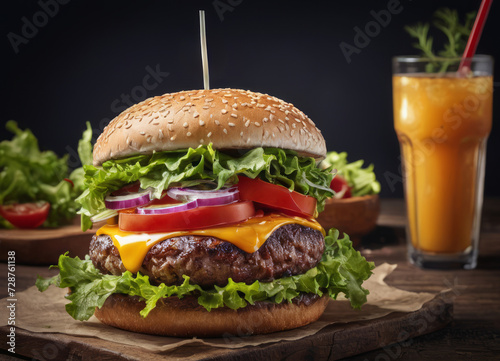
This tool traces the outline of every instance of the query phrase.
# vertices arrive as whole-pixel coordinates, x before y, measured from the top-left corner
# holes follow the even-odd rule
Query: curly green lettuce
[[[116,293],[141,297],[146,305],[140,316],[145,317],[155,308],[158,301],[165,297],[176,296],[180,298],[187,296],[196,296],[199,304],[208,310],[225,306],[232,309],[238,309],[259,301],[268,301],[277,303],[290,302],[302,293],[310,293],[320,295],[327,294],[335,300],[341,292],[348,298],[353,308],[359,308],[366,302],[369,291],[362,287],[362,283],[371,276],[374,264],[368,261],[357,251],[353,249],[351,241],[346,234],[341,239],[337,230],[331,229],[325,239],[325,251],[319,264],[303,274],[282,278],[269,282],[254,281],[251,285],[229,279],[227,285],[223,287],[215,286],[211,289],[203,289],[197,285],[191,284],[188,276],[184,276],[184,282],[180,286],[152,285],[149,281],[149,277],[139,273],[135,275],[128,271],[119,276],[102,274],[93,265],[88,256],[83,260],[61,255],[57,266],[51,266],[59,269],[59,275],[45,279],[39,276],[36,282],[37,289],[43,292],[51,285],[63,288],[69,287],[72,291],[65,297],[72,302],[66,304],[66,311],[76,320],[88,320],[94,313],[96,307],[101,307],[110,295]]]
[[[192,186],[207,180],[216,182],[219,188],[230,182],[237,182],[236,175],[241,174],[253,178],[260,178],[270,183],[282,185],[293,191],[317,198],[317,209],[320,213],[324,207],[325,200],[334,194],[329,186],[333,176],[328,169],[319,169],[314,158],[299,157],[296,152],[274,148],[256,148],[238,155],[231,155],[215,150],[211,144],[193,149],[158,152],[151,155],[138,155],[123,159],[106,161],[101,167],[95,167],[91,165],[85,165],[85,184],[87,188],[77,200],[81,207],[79,212],[82,216],[82,230],[91,229],[90,217],[106,211],[104,198],[110,193],[128,184],[139,181],[142,189],[153,188],[152,198],[160,198],[162,191],[173,185],[178,186]]]
[[[0,142],[0,205],[14,203],[27,203],[41,201],[45,201],[51,204],[49,215],[43,226],[48,227],[55,227],[68,223],[75,217],[79,205],[74,202],[83,190],[83,169],[79,168],[70,173],[67,164],[68,154],[60,158],[53,151],[40,151],[37,139],[29,129],[21,130],[15,121],[8,121],[5,128],[14,134],[13,139]],[[89,122],[87,125],[87,130],[83,133],[82,144],[90,143],[92,132]],[[79,147],[80,157],[88,158],[88,146]],[[12,227],[6,220],[0,217],[0,227]],[[73,182],[74,186],[63,179],[69,179]]]
[[[372,164],[365,168],[363,168],[364,160],[359,160],[355,162],[349,163],[347,159],[347,153],[345,152],[338,153],[333,151],[327,153],[326,158],[322,161],[321,166],[325,168],[336,169],[338,175],[342,176],[347,182],[351,190],[352,196],[360,196],[371,195],[380,193],[381,187],[380,183],[376,179],[374,171],[374,165]]]

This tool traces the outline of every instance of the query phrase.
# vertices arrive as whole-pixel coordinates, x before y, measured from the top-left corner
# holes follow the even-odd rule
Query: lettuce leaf
[[[352,248],[352,243],[347,235],[340,239],[338,230],[331,229],[325,239],[325,251],[319,264],[304,274],[287,277],[268,282],[255,281],[251,285],[229,279],[227,286],[204,290],[200,286],[191,284],[189,277],[184,275],[184,282],[179,286],[151,285],[148,277],[139,273],[135,275],[128,271],[119,276],[102,274],[94,267],[88,255],[84,260],[61,255],[57,266],[52,266],[59,269],[59,274],[51,278],[45,279],[39,276],[36,282],[38,289],[43,292],[51,285],[63,288],[70,287],[71,293],[65,297],[71,301],[66,306],[67,312],[76,320],[88,320],[93,314],[96,307],[101,307],[109,295],[117,293],[141,297],[147,305],[140,313],[145,318],[161,298],[173,296],[184,297],[189,295],[196,296],[199,304],[209,311],[214,308],[225,307],[237,309],[259,301],[290,302],[302,293],[312,293],[322,296],[325,292],[334,300],[341,292],[349,299],[352,307],[359,308],[366,302],[366,296],[370,292],[362,287],[362,283],[371,275],[374,264],[368,261],[357,251]]]
[[[358,196],[371,195],[380,193],[381,187],[380,183],[376,179],[374,171],[373,170],[375,165],[371,164],[366,168],[362,168],[364,161],[360,160],[350,163],[347,160],[347,153],[345,152],[338,153],[333,151],[327,153],[326,158],[322,161],[321,166],[325,168],[334,168],[337,170],[337,174],[343,177],[347,182],[351,188],[352,196]]]
[[[23,130],[19,129],[15,121],[8,121],[5,128],[14,134],[13,139],[0,142],[0,204],[17,203],[24,203],[40,201],[47,201],[52,205],[46,222],[42,226],[47,227],[55,227],[69,222],[75,217],[78,206],[74,201],[83,190],[83,168],[79,171],[76,170],[70,174],[67,164],[67,155],[60,158],[52,151],[40,151],[37,139],[29,129]],[[83,136],[84,140],[90,140],[92,132],[89,122]],[[10,225],[7,221],[0,217],[0,227]],[[75,183],[74,187],[63,178],[69,178]]]
[[[89,218],[105,210],[104,198],[110,193],[121,188],[125,185],[139,181],[143,190],[150,187],[154,189],[152,194],[154,198],[160,198],[162,191],[172,185],[183,186],[193,186],[205,180],[210,180],[216,182],[219,188],[228,182],[237,182],[236,174],[242,174],[252,178],[258,177],[271,183],[282,185],[290,189],[317,198],[317,212],[323,211],[325,199],[334,195],[329,186],[333,176],[328,169],[319,169],[316,165],[316,161],[312,158],[299,157],[296,152],[273,148],[256,148],[249,151],[234,155],[223,153],[216,150],[210,145],[184,150],[157,152],[151,155],[138,155],[123,159],[106,161],[101,167],[95,167],[91,165],[84,165],[86,189],[76,201],[81,205],[80,214],[82,214],[82,231],[90,228]]]

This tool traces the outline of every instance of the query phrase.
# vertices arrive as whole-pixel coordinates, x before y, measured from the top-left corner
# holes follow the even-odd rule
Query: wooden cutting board
[[[31,358],[42,360],[56,359],[67,360],[113,360],[132,361],[149,360],[153,361],[178,359],[187,360],[272,360],[284,359],[289,360],[336,360],[377,349],[388,357],[380,359],[390,359],[392,355],[415,337],[435,331],[444,327],[452,320],[453,306],[449,298],[439,296],[424,304],[420,310],[409,313],[393,313],[381,318],[365,321],[331,325],[310,336],[294,341],[273,343],[235,349],[188,345],[180,347],[168,352],[154,353],[145,349],[112,342],[90,337],[81,337],[62,334],[38,333],[29,332],[18,328],[16,332],[16,353]],[[7,327],[1,327],[1,332],[8,333]],[[130,337],[134,337],[134,333],[130,333]],[[3,349],[7,347],[4,342]]]
[[[8,251],[15,251],[16,262],[20,264],[41,265],[46,265],[57,264],[59,255],[68,252],[70,256],[84,257],[88,252],[90,242],[93,232],[92,231],[82,232],[79,224],[74,224],[52,229],[0,229],[0,261],[6,261],[8,256]]]

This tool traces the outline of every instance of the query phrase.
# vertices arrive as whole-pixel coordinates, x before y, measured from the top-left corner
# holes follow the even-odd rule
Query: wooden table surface
[[[353,357],[344,359],[357,361],[378,360],[500,360],[500,199],[486,200],[484,206],[478,267],[474,270],[456,270],[452,271],[422,270],[407,263],[404,228],[405,222],[403,201],[398,199],[383,199],[381,213],[376,230],[363,239],[361,246],[362,252],[367,259],[378,264],[385,262],[398,264],[397,269],[385,280],[392,286],[411,291],[424,291],[436,293],[449,287],[454,298],[454,320],[445,328],[425,335],[406,340]],[[302,349],[291,354],[272,352],[277,349],[266,346],[258,350],[249,349],[214,359],[253,359],[285,359],[290,360],[313,359],[338,359],[323,344],[318,352],[318,345],[303,342]],[[54,273],[43,267],[16,265],[16,291],[19,292],[33,285],[37,274],[47,276]],[[2,276],[0,280],[0,297],[7,297],[7,264],[1,263],[0,270]],[[2,345],[0,352],[0,360],[19,360],[4,350]],[[423,326],[432,320],[422,319]],[[174,353],[168,359],[180,357]],[[5,344],[5,337],[1,342]],[[59,359],[54,357],[45,359]],[[32,359],[26,357],[20,359]]]

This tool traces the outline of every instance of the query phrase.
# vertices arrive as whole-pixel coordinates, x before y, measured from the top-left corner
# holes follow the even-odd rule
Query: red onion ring
[[[111,209],[116,209],[114,210],[129,208],[137,207],[149,203],[151,200],[151,188],[141,192],[133,193],[117,196],[108,195],[105,199],[105,204],[106,208]]]
[[[219,190],[200,190],[189,188],[170,188],[167,192],[168,196],[177,200],[184,201],[188,201],[196,199],[202,199],[217,198],[222,195],[229,193],[239,193],[237,186],[227,188],[223,188]]]
[[[164,214],[180,212],[200,207],[209,206],[216,206],[229,204],[239,200],[239,192],[236,186],[231,188],[218,191],[201,191],[179,188],[175,188],[176,191],[168,193],[169,196],[175,195],[180,197],[187,193],[191,196],[200,195],[200,192],[205,192],[201,194],[203,198],[194,199],[182,204],[146,206],[137,208],[137,212],[140,214]]]
[[[137,207],[137,213],[142,214],[166,214],[180,212],[190,210],[198,207],[196,200],[186,203],[178,204],[160,205],[141,207]]]

